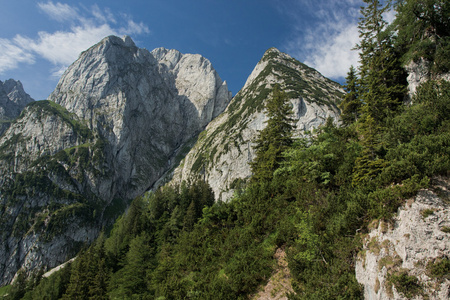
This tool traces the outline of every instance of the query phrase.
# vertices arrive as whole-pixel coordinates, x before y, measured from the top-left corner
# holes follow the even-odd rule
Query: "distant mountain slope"
[[[340,85],[324,77],[318,72],[274,48],[270,48],[266,52],[249,77],[243,88],[232,100],[223,114],[211,122],[200,136],[198,141],[180,165],[174,172],[174,181],[179,182],[197,177],[205,178],[213,189],[217,199],[227,200],[233,194],[233,189],[240,179],[245,179],[251,175],[250,169],[248,164],[254,156],[253,143],[259,131],[264,128],[267,118],[264,111],[265,100],[269,97],[274,84],[279,84],[291,100],[297,124],[297,136],[315,128],[324,123],[328,117],[337,119],[339,115],[337,104],[344,92]]]
[[[19,116],[21,111],[26,105],[34,100],[24,91],[22,83],[13,79],[9,79],[4,82],[0,81],[0,136],[7,129],[11,121]]]

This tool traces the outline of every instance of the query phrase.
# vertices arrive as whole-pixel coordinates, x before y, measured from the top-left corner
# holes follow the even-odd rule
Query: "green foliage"
[[[0,297],[4,297],[8,294],[10,293],[11,286],[9,285],[4,286],[0,287]]]
[[[270,120],[257,141],[257,158],[252,166],[254,177],[247,183],[235,182],[230,186],[241,188],[231,201],[215,203],[211,188],[204,182],[184,183],[180,186],[166,186],[135,199],[125,214],[118,218],[107,239],[101,237],[94,245],[80,253],[67,275],[61,276],[56,293],[66,298],[183,299],[247,299],[269,280],[275,265],[273,256],[277,248],[286,249],[293,290],[289,299],[363,299],[363,287],[357,283],[354,270],[356,257],[362,246],[360,232],[367,232],[372,219],[389,220],[404,201],[429,184],[430,178],[436,175],[448,175],[450,168],[450,86],[449,82],[428,82],[419,87],[411,105],[401,106],[405,90],[403,70],[399,67],[404,48],[396,39],[403,39],[403,33],[394,34],[381,17],[387,8],[375,0],[366,0],[360,25],[361,35],[361,64],[358,81],[352,69],[347,79],[347,94],[341,107],[347,116],[344,127],[338,127],[330,119],[310,136],[294,142],[291,135],[289,96],[276,87],[266,107]],[[261,87],[254,91],[255,98],[244,105],[239,103],[243,96],[236,97],[230,105],[233,118],[218,131],[198,137],[205,140],[205,148],[200,150],[194,165],[196,172],[208,166],[208,161],[219,150],[211,145],[221,129],[229,135],[230,126],[245,122],[246,113],[262,109],[262,104],[271,90]],[[401,271],[390,275],[387,281],[408,298],[424,293],[417,278]],[[449,267],[448,258],[444,257],[428,263],[426,272],[433,278],[448,277]],[[58,154],[58,159],[68,163],[77,152],[77,161],[82,158],[87,145]],[[47,280],[41,279],[34,290],[47,290]],[[304,85],[291,74],[288,87]],[[11,290],[17,295],[28,295],[28,291],[12,286]],[[262,77],[280,67],[269,65]],[[266,59],[275,58],[277,52],[269,51]],[[35,184],[45,189],[45,182],[38,184],[42,178],[37,177]],[[371,251],[380,250],[374,239]],[[419,3],[413,0],[406,3]]]
[[[367,5],[361,8],[362,17],[359,24],[361,42],[356,47],[360,52],[360,59],[361,65],[359,69],[360,77],[360,93],[363,104],[362,109],[362,118],[371,118],[376,125],[378,125],[401,105],[406,91],[406,76],[405,72],[401,66],[400,58],[400,54],[394,46],[395,33],[389,30],[386,22],[383,18],[383,14],[389,9],[388,5],[384,6],[377,0],[363,0]]]
[[[429,216],[433,214],[434,214],[434,210],[432,209],[424,209],[426,210],[422,210],[421,213],[422,217],[425,219]]]
[[[408,1],[397,1],[396,9],[397,15],[394,24],[398,33],[398,47],[404,49],[403,62],[406,64],[412,61],[418,61],[422,58],[429,63],[429,68],[432,74],[444,73],[450,71],[450,61],[449,57],[450,49],[450,4],[444,0],[410,0]]]
[[[70,263],[60,270],[60,271],[53,274],[48,277],[44,277],[40,279],[39,283],[31,290],[30,290],[24,295],[23,299],[29,300],[33,299],[46,300],[52,300],[61,299],[62,296],[67,287],[70,277],[71,267]]]
[[[392,274],[387,281],[394,285],[398,292],[402,293],[404,295],[408,298],[411,298],[422,293],[423,292],[423,288],[419,285],[417,277],[409,275],[405,272],[401,272],[393,274]]]
[[[360,114],[360,110],[362,103],[359,97],[358,91],[359,87],[355,68],[352,65],[346,77],[346,84],[344,85],[344,89],[346,93],[343,97],[343,99],[339,106],[341,110],[341,118],[344,125],[348,125],[354,122],[359,119]]]
[[[438,258],[429,262],[426,267],[429,276],[440,279],[442,281],[445,279],[450,279],[450,261],[448,257],[441,257],[443,258]]]

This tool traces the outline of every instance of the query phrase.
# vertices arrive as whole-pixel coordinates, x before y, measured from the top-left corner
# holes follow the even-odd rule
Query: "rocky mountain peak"
[[[129,37],[122,38],[111,36],[106,38],[86,51],[67,69],[49,99],[59,104],[86,122],[90,128],[108,141],[109,151],[113,157],[120,182],[142,181],[146,184],[130,184],[137,189],[130,191],[126,198],[133,197],[152,185],[172,162],[171,157],[176,149],[200,132],[210,121],[224,110],[231,98],[227,85],[221,79],[208,60],[200,55],[194,54],[182,54],[178,51],[159,48],[151,52],[137,47]],[[152,167],[148,166],[150,152],[152,157]]]
[[[28,104],[34,101],[24,90],[22,83],[13,79],[9,79],[4,82],[0,81],[0,136],[8,128],[11,121],[19,116],[24,107]]]
[[[224,113],[210,123],[178,169],[174,173],[174,181],[179,182],[197,176],[202,176],[212,187],[217,199],[228,200],[233,193],[233,187],[241,180],[248,178],[251,174],[248,162],[252,161],[254,154],[253,144],[258,134],[266,125],[267,117],[264,110],[265,101],[270,97],[273,86],[278,83],[286,93],[293,106],[294,116],[297,120],[297,136],[301,136],[306,131],[316,128],[325,122],[328,117],[338,119],[339,111],[336,104],[344,92],[340,85],[324,77],[318,72],[275,48],[269,48],[255,67],[244,86],[231,101]]]
[[[0,81],[0,118],[7,118],[11,119],[15,118],[19,116],[21,110],[29,103],[35,101],[24,90],[22,83],[13,79],[9,79],[4,82]]]
[[[0,85],[3,90],[8,96],[9,100],[17,104],[25,106],[27,104],[35,100],[30,97],[30,95],[25,92],[22,83],[13,79],[8,79],[3,84],[0,80]]]

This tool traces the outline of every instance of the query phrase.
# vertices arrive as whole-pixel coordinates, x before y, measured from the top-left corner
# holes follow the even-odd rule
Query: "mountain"
[[[4,82],[0,81],[0,136],[7,129],[13,119],[17,118],[24,107],[28,104],[34,101],[24,90],[21,82],[10,79]]]
[[[301,136],[324,123],[330,117],[337,122],[339,114],[337,106],[344,92],[339,84],[326,78],[316,71],[274,48],[270,48],[256,66],[243,87],[233,99],[223,113],[211,122],[201,134],[197,142],[180,165],[174,172],[173,180],[178,183],[198,177],[204,178],[213,189],[217,200],[228,200],[233,194],[233,190],[241,182],[251,176],[251,172],[248,162],[252,161],[255,154],[253,143],[257,136],[259,130],[264,129],[267,118],[264,109],[265,100],[270,97],[273,86],[277,83],[286,92],[292,104],[296,123],[296,137]]]
[[[47,100],[31,102],[0,138],[0,212],[1,222],[0,273],[2,285],[9,282],[21,267],[26,271],[51,268],[75,256],[81,247],[92,242],[103,228],[108,227],[125,209],[130,201],[164,180],[167,174],[173,173],[174,181],[189,180],[202,176],[211,184],[217,199],[228,200],[238,180],[244,180],[251,175],[248,162],[254,155],[252,144],[258,133],[265,125],[264,101],[269,97],[274,84],[278,84],[287,92],[297,119],[297,137],[324,123],[328,117],[336,119],[340,113],[336,106],[343,92],[338,84],[325,78],[317,72],[274,48],[268,50],[253,71],[242,90],[232,99],[226,83],[221,79],[208,60],[201,56],[160,48],[150,51],[138,48],[130,38],[110,36],[87,50],[68,68]]]
[[[92,242],[103,227],[111,225],[113,220],[124,211],[130,200],[146,191],[166,172],[174,166],[182,149],[194,140],[209,122],[223,111],[231,99],[226,82],[222,81],[208,60],[199,55],[183,54],[177,51],[161,48],[150,51],[136,47],[130,37],[121,38],[109,36],[83,53],[66,71],[48,100],[34,102],[27,106],[0,139],[0,178],[1,184],[0,207],[0,284],[9,283],[20,267],[27,271],[51,268],[74,256],[84,244]]]
[[[122,39],[110,36],[87,51],[66,71],[49,100],[61,105],[69,111],[85,121],[87,126],[106,142],[107,147],[105,151],[112,171],[112,186],[107,190],[98,191],[103,199],[112,199],[117,196],[132,199],[150,187],[162,174],[165,170],[171,167],[179,149],[188,141],[193,138],[215,117],[221,113],[231,99],[226,83],[222,81],[208,60],[198,55],[184,55],[175,50],[156,49],[152,52],[137,48],[129,37]]]

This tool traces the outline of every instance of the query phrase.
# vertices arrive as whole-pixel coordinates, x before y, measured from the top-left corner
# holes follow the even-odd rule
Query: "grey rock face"
[[[364,287],[365,299],[408,299],[389,280],[393,274],[405,273],[409,276],[414,276],[417,280],[422,289],[422,295],[417,295],[410,299],[430,299],[449,299],[450,281],[444,278],[433,278],[429,271],[429,265],[437,262],[441,259],[450,256],[450,246],[449,233],[444,230],[450,228],[450,208],[441,197],[437,195],[435,191],[439,191],[440,196],[448,197],[450,184],[448,178],[438,178],[433,190],[422,190],[413,198],[400,208],[391,225],[383,222],[377,223],[365,238],[363,250],[359,253],[356,265],[356,278]]]
[[[92,184],[85,176],[92,172],[86,163],[81,168],[79,151],[89,148],[89,137],[76,126],[77,118],[69,119],[61,108],[47,101],[37,101],[27,106],[21,115],[8,129],[0,139],[0,184],[1,188],[0,209],[0,283],[9,283],[20,268],[24,268],[26,271],[49,267],[63,262],[75,254],[82,244],[93,241],[101,227],[101,218],[97,221],[92,218],[92,208],[101,206],[101,200],[88,196]],[[64,153],[68,158],[59,160],[52,158],[58,153]],[[79,217],[85,213],[88,217]],[[100,175],[97,183],[102,181]],[[74,161],[68,166],[68,161]]]
[[[152,52],[137,48],[130,38],[108,37],[84,53],[80,57],[65,73],[49,99],[56,102],[86,121],[89,127],[108,141],[108,155],[113,166],[115,187],[109,195],[99,196],[110,199],[118,193],[127,198],[133,198],[151,186],[172,164],[178,148],[195,136],[215,117],[221,113],[231,99],[226,83],[222,81],[208,60],[199,55],[183,54],[175,50],[157,49]]]
[[[20,81],[16,81],[12,79],[9,79],[4,82],[0,81],[0,136],[8,127],[10,122],[14,119],[18,117],[25,106],[34,100],[24,91],[22,83]]]
[[[76,133],[70,125],[58,116],[43,110],[41,105],[32,105],[24,108],[24,117],[17,119],[0,139],[0,145],[5,146],[3,153],[15,158],[12,160],[0,160],[0,165],[2,168],[3,174],[7,172],[24,172],[29,168],[30,164],[40,157],[46,155],[52,155],[61,150],[71,147],[76,146],[78,138]]]
[[[137,47],[129,37],[120,38],[112,36],[106,38],[83,53],[65,72],[48,101],[38,101],[27,107],[20,118],[16,120],[0,139],[0,177],[2,181],[2,189],[0,197],[0,284],[9,283],[20,267],[28,271],[42,267],[46,269],[54,267],[71,258],[83,243],[92,241],[102,228],[122,212],[126,203],[149,188],[166,172],[175,165],[176,157],[186,144],[197,136],[209,122],[223,111],[231,99],[231,94],[209,61],[199,55],[183,54],[175,50],[157,49],[152,52]]]
[[[423,83],[431,79],[439,80],[443,80],[450,81],[450,73],[441,74],[434,77],[433,79],[429,70],[430,63],[423,59],[421,59],[417,62],[412,61],[404,67],[408,74],[407,80],[408,82],[408,95],[411,100],[418,87]]]
[[[329,116],[336,120],[340,114],[336,104],[343,92],[342,88],[338,84],[327,79],[315,70],[308,67],[276,49],[272,48],[268,50],[252,72],[243,88],[233,99],[223,114],[210,123],[197,142],[173,174],[173,182],[179,182],[197,177],[201,177],[208,181],[214,191],[217,200],[228,200],[233,194],[233,188],[239,179],[246,179],[252,174],[248,163],[254,158],[253,142],[259,133],[266,125],[267,117],[264,110],[264,101],[269,97],[272,87],[278,83],[287,92],[293,106],[294,115],[297,120],[297,129],[296,136],[301,136],[305,131],[309,131],[324,123]]]

